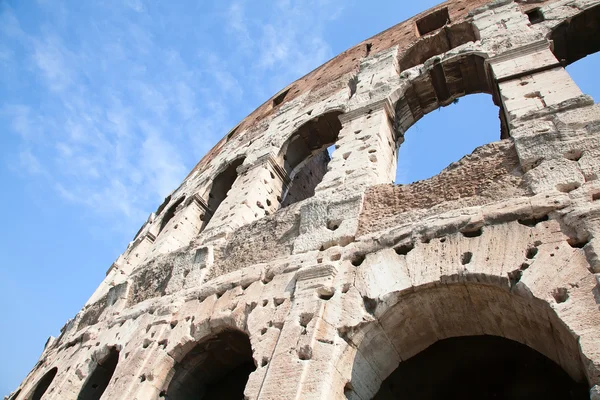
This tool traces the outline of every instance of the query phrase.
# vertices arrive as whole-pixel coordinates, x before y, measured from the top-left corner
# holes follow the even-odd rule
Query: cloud
[[[41,175],[39,174],[45,175],[46,173],[42,166],[42,165],[35,155],[34,156],[29,149],[25,149],[19,153],[19,165],[22,170],[30,174],[35,175]]]
[[[48,86],[55,91],[60,91],[68,89],[72,85],[74,80],[77,79],[77,69],[70,67],[76,64],[75,56],[65,48],[57,37],[50,36],[42,40],[34,40],[34,53],[32,57],[36,65],[40,70]]]
[[[19,139],[16,154],[23,171],[34,176],[43,176],[48,185],[62,199],[104,216],[116,226],[140,224],[163,198],[172,191],[205,153],[246,115],[285,85],[318,66],[333,54],[323,34],[327,22],[339,7],[326,0],[282,1],[261,5],[242,0],[193,8],[188,5],[155,3],[150,7],[140,0],[123,2],[86,3],[77,8],[63,4],[51,13],[51,3],[40,2],[45,19],[34,27],[24,23],[26,17],[3,5],[0,16],[2,36],[14,38],[0,47],[0,58],[16,75],[14,91],[6,94],[0,113],[0,122]]]

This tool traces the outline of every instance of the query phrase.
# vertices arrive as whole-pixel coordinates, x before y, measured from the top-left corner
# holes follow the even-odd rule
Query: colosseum
[[[600,49],[600,0],[451,0],[397,25],[349,49],[276,94],[225,135],[151,215],[79,313],[63,327],[59,337],[49,339],[37,364],[8,400],[186,399],[600,399],[600,189],[600,106],[578,88],[564,67]],[[398,151],[407,130],[426,114],[473,93],[488,93],[500,110],[501,129],[497,141],[484,145],[432,178],[407,185],[394,185]]]

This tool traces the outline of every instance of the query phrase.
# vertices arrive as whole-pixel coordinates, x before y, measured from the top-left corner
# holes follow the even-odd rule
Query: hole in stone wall
[[[398,368],[383,382],[373,400],[394,399],[417,399],[421,400],[448,399],[490,399],[505,400],[528,399],[562,400],[566,399],[579,400],[588,399],[587,384],[576,382],[551,360],[527,346],[517,342],[495,336],[471,336],[446,339],[439,341],[413,357],[399,364]]]
[[[327,229],[334,231],[338,229],[341,223],[341,220],[329,220],[327,223]]]
[[[233,138],[237,131],[239,127],[239,125],[235,127],[227,134],[226,139],[227,142],[231,140]]]
[[[238,331],[224,331],[214,336],[201,342],[185,355],[183,359],[175,365],[175,372],[166,392],[166,397],[170,400],[184,400],[200,398],[204,400],[219,399],[227,399],[238,400],[244,398],[243,393],[249,376],[256,368],[252,356],[252,351],[248,335]]]
[[[536,247],[531,247],[527,249],[526,254],[526,258],[528,259],[532,259],[536,256],[538,252],[538,248]]]
[[[277,107],[278,105],[282,104],[286,97],[289,92],[289,89],[287,89],[282,92],[274,97],[272,103],[273,107]]]
[[[491,96],[486,94],[477,94],[464,97],[457,103],[431,112],[411,126],[405,135],[405,139],[398,151],[398,161],[395,184],[407,184],[423,180],[437,175],[446,170],[450,170],[458,166],[464,156],[470,154],[478,147],[498,140],[500,136],[500,119],[498,118],[499,108],[493,104]],[[415,110],[419,119],[422,111]]]
[[[92,373],[88,378],[82,389],[78,397],[78,400],[99,400],[106,389],[113,375],[119,360],[119,351],[114,348],[111,348],[109,355],[104,359],[98,362],[98,364]]]
[[[395,248],[394,249],[396,253],[396,254],[405,256],[411,251],[414,249],[414,244],[412,243],[408,243],[410,244],[406,244],[398,246]]]
[[[207,225],[220,205],[225,199],[229,191],[238,177],[237,172],[237,168],[242,165],[245,159],[243,157],[235,160],[228,165],[226,169],[219,174],[213,181],[208,198],[208,204],[209,213],[205,216],[201,230]]]
[[[38,382],[32,395],[29,400],[40,400],[47,390],[51,384],[55,377],[58,371],[59,370],[55,367],[47,372]]]
[[[477,228],[479,229],[467,230],[461,231],[461,233],[464,237],[468,238],[472,238],[481,236],[483,232],[483,229],[481,228]]]
[[[567,240],[567,242],[571,248],[582,248],[589,242],[586,240],[580,240],[577,238],[571,238]]]
[[[423,36],[429,33],[441,28],[446,25],[450,23],[450,19],[447,6],[443,8],[435,11],[416,21],[417,28],[420,35]]]
[[[518,222],[519,224],[531,227],[535,227],[538,223],[548,221],[549,219],[548,215],[544,215],[540,217],[537,217],[539,218],[534,217],[527,219],[519,219]]]
[[[557,288],[553,290],[552,294],[554,298],[557,303],[563,303],[567,301],[569,297],[567,288],[562,287],[561,288]]]
[[[301,126],[283,146],[280,156],[284,161],[284,168],[290,179],[289,186],[282,195],[281,208],[285,207],[313,196],[317,185],[321,182],[327,170],[328,165],[331,159],[331,154],[335,149],[334,145],[341,129],[341,123],[338,118],[341,112],[330,112],[314,118]]]
[[[535,24],[542,22],[546,19],[545,18],[540,8],[535,8],[529,11],[525,14],[527,15],[529,20],[532,25]]]
[[[356,267],[360,266],[364,261],[365,259],[365,255],[363,254],[357,253],[353,255],[351,261],[352,265]]]
[[[462,254],[461,261],[462,265],[465,265],[470,263],[473,255],[472,252],[466,252]]]
[[[375,311],[377,307],[377,300],[364,296],[363,299],[363,303],[366,311],[370,314],[374,314]]]

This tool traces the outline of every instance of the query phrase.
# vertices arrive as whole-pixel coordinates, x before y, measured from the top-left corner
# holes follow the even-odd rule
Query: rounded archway
[[[479,399],[504,399],[539,398],[584,399],[588,383],[577,338],[563,323],[546,301],[513,293],[497,278],[480,276],[478,280],[486,283],[470,282],[428,285],[388,294],[385,301],[376,302],[370,309],[375,321],[360,328],[351,338],[358,348],[346,392],[348,399],[387,399],[392,398],[431,399],[442,393],[444,398]],[[567,393],[566,397],[535,397],[540,393],[546,393],[550,387],[555,395]],[[534,393],[529,397],[519,397],[521,393]],[[457,393],[458,397],[452,397],[448,393]]]
[[[109,351],[108,355],[101,360],[99,360],[97,366],[88,378],[77,399],[80,400],[99,400],[108,386],[117,366],[119,359],[119,352],[116,348],[112,347]]]
[[[244,398],[244,390],[250,374],[256,369],[252,355],[252,350],[248,336],[238,330],[227,330],[204,340],[199,343],[176,364],[167,391],[162,393],[162,397],[171,400],[208,400],[212,399],[227,400],[238,400]]]
[[[400,364],[396,370],[383,382],[374,400],[400,399],[423,400],[431,400],[443,398],[470,400],[483,400],[487,399],[506,400],[544,399],[549,400],[583,400],[587,398],[587,385],[576,382],[554,362],[531,348],[520,343],[500,337],[480,335],[476,336],[447,338],[437,342],[420,353]]]
[[[58,371],[59,370],[55,367],[47,372],[39,381],[34,390],[29,400],[40,400],[46,392],[54,379]]]
[[[290,180],[288,187],[283,189],[281,206],[285,207],[314,195],[316,186],[322,181],[327,170],[327,166],[330,160],[330,156],[327,149],[336,142],[342,127],[339,117],[343,113],[339,111],[332,111],[316,117],[301,125],[291,137],[283,146],[279,156],[282,160],[283,168]]]

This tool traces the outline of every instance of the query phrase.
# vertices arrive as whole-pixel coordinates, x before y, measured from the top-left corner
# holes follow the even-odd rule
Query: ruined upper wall
[[[208,152],[192,170],[190,174],[202,169],[224,148],[229,141],[244,136],[236,142],[236,146],[242,146],[251,141],[264,130],[263,122],[279,110],[284,104],[310,92],[310,98],[326,98],[334,92],[347,86],[347,80],[339,80],[343,77],[350,77],[359,71],[361,59],[371,54],[375,54],[398,45],[399,59],[422,38],[416,24],[422,18],[447,7],[451,24],[456,24],[471,19],[470,13],[491,2],[484,0],[450,0],[400,23],[350,48],[286,87],[260,106],[244,119]],[[517,1],[524,12],[557,1],[551,0],[530,2],[525,0]],[[273,107],[273,99],[286,92],[284,101]]]

